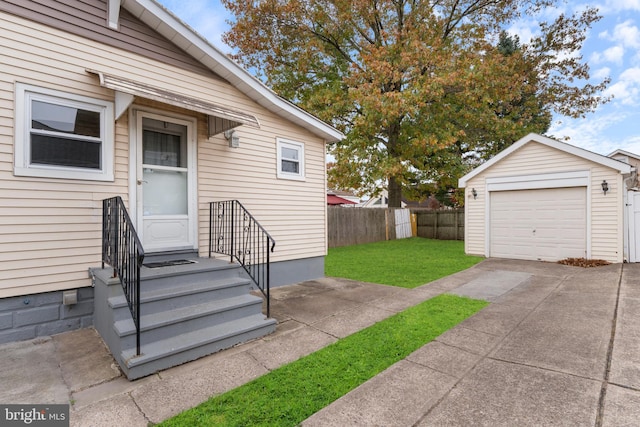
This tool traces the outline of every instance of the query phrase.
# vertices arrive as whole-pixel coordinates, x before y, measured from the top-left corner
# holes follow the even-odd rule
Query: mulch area
[[[562,260],[558,261],[559,264],[582,267],[595,267],[608,265],[611,263],[604,260],[597,259],[575,258],[569,258]]]

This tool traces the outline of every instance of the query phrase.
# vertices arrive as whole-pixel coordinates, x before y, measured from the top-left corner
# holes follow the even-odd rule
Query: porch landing
[[[193,254],[174,253],[153,255],[145,258],[145,265],[173,259],[190,259],[195,263],[150,268],[145,266],[141,267],[141,309],[140,330],[141,354],[136,356],[136,329],[119,280],[112,277],[112,268],[91,270],[95,280],[95,295],[94,324],[126,376],[131,380],[145,376],[266,335],[275,331],[276,320],[267,318],[262,312],[262,298],[251,293],[252,283],[238,264],[229,263],[228,259],[198,258]]]

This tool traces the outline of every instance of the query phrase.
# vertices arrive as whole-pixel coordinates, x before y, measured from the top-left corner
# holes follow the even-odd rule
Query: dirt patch
[[[611,263],[605,260],[597,259],[573,258],[569,258],[562,260],[558,261],[559,264],[582,267],[595,267],[608,265]]]

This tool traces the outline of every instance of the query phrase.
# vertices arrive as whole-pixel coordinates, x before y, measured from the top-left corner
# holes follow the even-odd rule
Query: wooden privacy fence
[[[444,240],[464,240],[464,209],[456,209],[454,210],[415,210],[411,212],[417,216],[417,235],[421,237]]]
[[[464,210],[431,211],[402,209],[364,208],[347,208],[329,206],[328,211],[328,247],[335,247],[411,237],[413,235],[423,237],[447,240],[464,240]],[[411,216],[417,221],[417,232],[412,222]]]

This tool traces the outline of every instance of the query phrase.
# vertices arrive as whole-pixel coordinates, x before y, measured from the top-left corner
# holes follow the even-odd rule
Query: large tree
[[[529,43],[520,45],[506,52],[499,42],[499,33],[523,14],[533,15],[556,2],[549,0],[267,0],[245,1],[221,0],[235,16],[231,30],[225,34],[225,42],[238,50],[237,60],[256,71],[280,94],[344,131],[347,139],[330,148],[337,164],[331,169],[332,178],[342,186],[373,194],[384,181],[389,189],[389,206],[400,206],[403,187],[425,181],[435,174],[433,164],[447,164],[447,156],[455,155],[456,150],[445,150],[456,145],[464,152],[485,153],[523,133],[542,111],[577,117],[595,108],[602,100],[598,95],[607,82],[588,84],[588,67],[578,55],[587,30],[599,18],[596,9],[586,8],[572,16],[560,15],[553,21],[540,23],[540,34]]]

